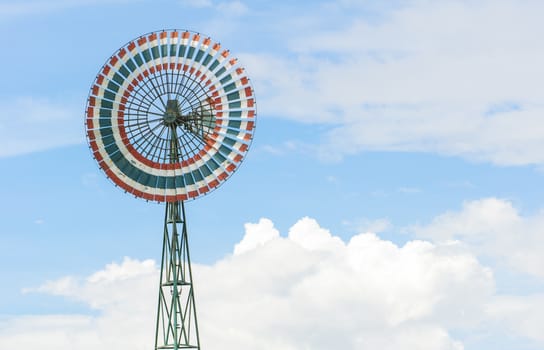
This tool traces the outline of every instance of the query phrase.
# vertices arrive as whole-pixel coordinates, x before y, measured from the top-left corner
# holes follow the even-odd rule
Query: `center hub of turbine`
[[[181,113],[179,104],[178,100],[172,99],[174,100],[167,100],[166,109],[166,110],[163,115],[163,118],[164,124],[169,125],[174,124],[179,117],[181,117]]]

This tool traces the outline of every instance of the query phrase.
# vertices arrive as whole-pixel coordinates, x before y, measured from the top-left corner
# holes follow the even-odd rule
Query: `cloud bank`
[[[524,216],[507,200],[495,198],[487,198],[479,200],[464,202],[461,210],[457,212],[451,211],[437,216],[430,224],[414,226],[409,229],[420,237],[437,242],[441,242],[454,239],[462,241],[477,254],[488,256],[499,259],[518,271],[538,277],[544,278],[544,258],[542,253],[544,249],[544,210],[529,216]]]
[[[544,75],[544,69],[540,63],[544,57],[544,50],[539,43],[544,31],[539,15],[544,9],[544,4],[532,1],[448,1],[435,2],[423,1],[407,1],[401,6],[381,10],[379,18],[364,16],[366,6],[349,2],[329,4],[305,15],[314,19],[337,15],[345,25],[327,30],[317,25],[289,34],[290,52],[283,55],[266,52],[244,56],[262,100],[260,112],[307,123],[330,123],[330,128],[315,147],[324,159],[337,159],[364,151],[399,151],[432,153],[503,165],[543,164],[544,156],[539,150],[544,147],[544,108],[539,87]],[[347,13],[360,13],[350,18]]]
[[[202,345],[208,348],[264,349],[360,349],[365,348],[422,350],[464,349],[464,339],[453,334],[499,334],[507,330],[535,342],[544,342],[535,324],[539,324],[544,306],[542,295],[527,297],[497,295],[492,268],[481,265],[474,251],[442,232],[460,232],[462,227],[481,227],[481,222],[493,222],[499,226],[516,217],[503,218],[511,209],[499,200],[489,199],[467,204],[460,214],[447,213],[418,231],[427,236],[434,232],[444,239],[434,241],[412,240],[401,247],[370,232],[357,234],[346,242],[319,225],[316,220],[305,217],[293,225],[286,236],[281,236],[270,220],[262,219],[256,223],[246,224],[246,233],[231,254],[212,265],[197,264],[193,267]],[[30,349],[39,346],[43,349],[112,349],[122,347],[145,349],[153,346],[158,270],[154,261],[125,258],[121,263],[113,263],[85,278],[67,276],[24,291],[28,293],[45,293],[82,302],[95,312],[82,315],[34,315],[14,317],[4,320],[0,329],[0,348]],[[471,221],[466,218],[480,206],[493,206],[501,215],[489,213]],[[454,220],[472,224],[453,224]]]
[[[502,165],[541,165],[544,161],[544,130],[541,82],[544,78],[544,49],[540,43],[544,28],[539,14],[544,11],[544,3],[528,0],[404,1],[391,5],[378,5],[354,1],[320,2],[302,12],[296,4],[281,4],[264,12],[249,8],[243,1],[184,0],[178,4],[186,8],[214,9],[245,18],[239,25],[231,22],[215,28],[228,37],[246,36],[249,28],[264,27],[251,40],[255,49],[239,56],[250,74],[259,97],[259,115],[280,117],[303,123],[322,124],[324,131],[312,140],[291,140],[296,147],[318,153],[322,159],[333,160],[368,151],[425,152]],[[82,131],[65,131],[57,138],[51,139],[39,134],[40,127],[27,127],[35,136],[27,140],[19,125],[4,123],[0,139],[4,139],[0,156],[29,152],[72,143]],[[54,116],[65,115],[67,109],[49,101],[21,99],[17,101],[3,101],[1,106],[24,118],[36,104],[43,104],[45,112],[56,109],[51,122],[43,125],[45,130],[59,130]],[[0,16],[10,17],[45,12],[49,9],[76,6],[74,0],[60,0],[47,5],[32,1],[19,4],[0,4]],[[273,39],[270,45],[263,45],[261,37],[265,34]],[[83,4],[100,4],[103,0],[88,0]],[[25,142],[16,143],[10,135],[15,135]],[[213,28],[215,22],[205,23]]]

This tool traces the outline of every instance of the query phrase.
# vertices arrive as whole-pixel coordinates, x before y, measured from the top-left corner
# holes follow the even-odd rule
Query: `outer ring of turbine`
[[[145,34],[126,44],[111,56],[98,73],[91,87],[86,109],[86,127],[88,143],[100,167],[113,182],[127,192],[143,199],[160,202],[186,201],[197,198],[215,189],[231,176],[241,163],[249,149],[255,129],[256,109],[253,88],[244,70],[230,54],[209,38],[193,32],[176,30],[164,30]],[[175,105],[185,105],[186,112],[180,111],[173,118],[167,117],[166,110],[161,118],[161,106],[176,100]],[[155,130],[167,127],[170,133],[165,136]],[[176,158],[172,158],[174,146],[167,145],[176,139]]]

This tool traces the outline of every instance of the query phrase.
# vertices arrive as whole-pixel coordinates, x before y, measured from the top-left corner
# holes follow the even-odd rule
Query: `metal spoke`
[[[125,127],[131,143],[146,157],[155,162],[162,163],[168,162],[170,142],[172,134],[161,120],[164,120],[166,108],[165,102],[175,99],[186,102],[181,104],[180,117],[183,121],[179,125],[176,142],[179,150],[179,161],[188,160],[202,150],[206,144],[205,137],[210,135],[211,129],[205,125],[213,121],[213,111],[208,103],[206,92],[198,80],[188,75],[182,70],[168,72],[162,69],[148,76],[148,84],[142,84],[140,88],[136,87],[134,93],[130,96],[125,113]],[[157,85],[161,85],[162,89],[153,89]],[[209,113],[210,117],[204,115],[200,112]]]

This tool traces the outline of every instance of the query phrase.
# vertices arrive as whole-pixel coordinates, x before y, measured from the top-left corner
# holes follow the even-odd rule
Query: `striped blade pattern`
[[[256,107],[253,89],[244,69],[219,44],[197,33],[179,30],[164,30],[146,34],[126,44],[107,60],[93,82],[86,106],[86,128],[89,145],[100,167],[113,182],[127,192],[144,199],[159,202],[171,202],[191,200],[208,193],[224,182],[239,166],[246,154],[251,143],[255,129]]]

